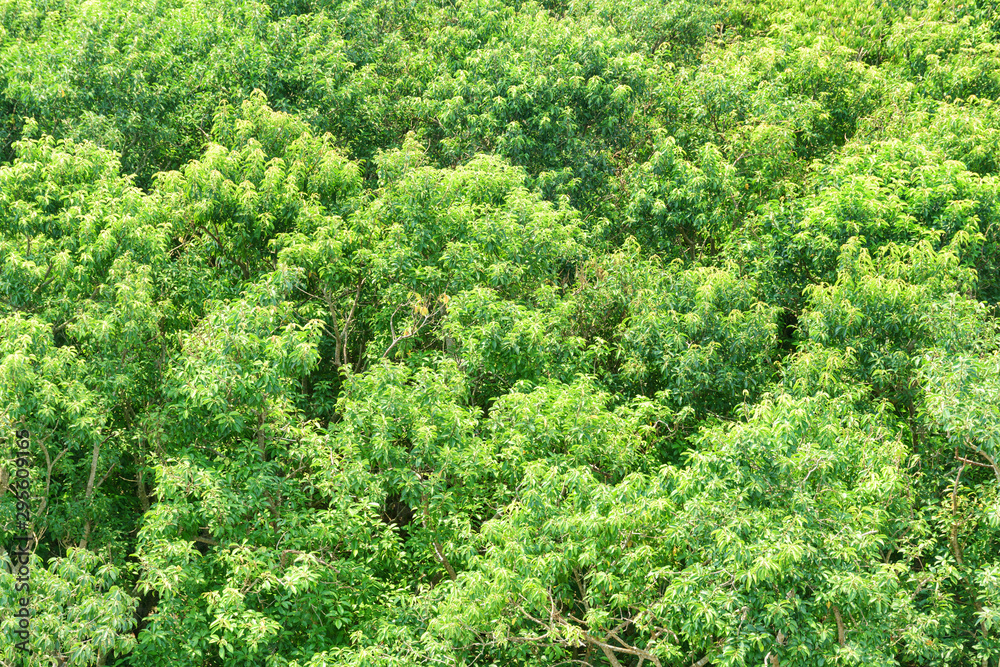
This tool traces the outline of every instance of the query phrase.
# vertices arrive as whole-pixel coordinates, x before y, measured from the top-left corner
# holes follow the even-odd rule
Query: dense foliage
[[[995,316],[1000,294],[1000,10],[995,0],[132,0],[0,0],[0,423],[31,431],[31,654],[17,651],[14,576],[0,570],[0,665],[346,667],[440,665],[655,667],[867,665],[1000,667],[1000,348]],[[0,550],[7,561],[17,538],[14,462],[5,451],[0,471]]]

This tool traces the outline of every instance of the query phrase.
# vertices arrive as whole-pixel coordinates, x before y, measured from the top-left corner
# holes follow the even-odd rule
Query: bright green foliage
[[[48,19],[38,33],[11,35],[0,50],[6,98],[13,102],[13,116],[35,116],[43,130],[62,136],[88,139],[122,152],[129,171],[139,173],[145,183],[156,170],[176,168],[194,156],[202,146],[215,108],[228,97],[243,98],[257,87],[304,112],[321,100],[328,105],[351,70],[334,23],[322,15],[271,20],[269,7],[261,3],[168,0],[137,3],[95,2],[45,8]]]
[[[259,0],[0,0],[0,422],[28,430],[33,654],[15,654],[12,578],[0,570],[0,663],[39,665],[349,667],[497,665],[623,667],[799,666],[1000,667],[1000,366],[996,320],[1000,286],[1000,13],[995,0],[648,0]],[[19,541],[23,509],[11,492],[15,461],[0,456],[0,554]]]
[[[1000,57],[996,45],[991,43],[989,27],[983,23],[974,24],[969,16],[956,20],[950,11],[941,9],[935,11],[932,5],[921,17],[906,17],[895,25],[887,41],[897,58],[905,64],[902,70],[905,75],[918,81],[920,92],[934,99],[967,98],[971,96],[995,100],[1000,90],[1000,77],[997,72]]]
[[[469,546],[475,526],[482,522],[489,503],[490,452],[474,432],[478,424],[476,410],[463,406],[464,381],[454,362],[443,362],[414,372],[401,365],[383,363],[362,376],[349,378],[343,389],[340,410],[344,420],[333,429],[334,451],[345,460],[359,462],[365,469],[356,485],[367,477],[373,488],[366,491],[381,502],[383,516],[403,535],[416,583],[439,580],[443,575],[452,577],[471,555]]]
[[[608,409],[610,395],[599,390],[590,378],[579,377],[569,385],[553,381],[528,391],[519,387],[501,398],[493,405],[487,427],[500,471],[498,475],[511,492],[519,488],[529,465],[539,461],[562,467],[586,467],[598,479],[605,482],[617,482],[632,472],[645,470],[651,462],[645,442],[652,431],[645,419],[649,408],[644,404],[623,407],[613,412]]]
[[[328,477],[333,471],[313,471],[310,462],[328,449],[312,423],[301,421],[291,402],[301,379],[316,363],[317,321],[297,326],[279,281],[264,281],[250,289],[245,301],[215,308],[198,329],[181,337],[181,350],[166,373],[162,391],[167,404],[146,421],[149,437],[161,461],[156,470],[157,505],[147,513],[137,547],[143,570],[139,588],[159,594],[159,603],[138,649],[144,663],[200,664],[207,655],[244,664],[285,664],[289,659],[306,657],[346,637],[350,627],[363,622],[384,586],[375,576],[391,566],[396,547],[365,499],[341,495]],[[342,566],[330,565],[346,558]]]
[[[711,143],[705,144],[694,162],[688,161],[672,136],[668,137],[647,162],[639,166],[632,179],[637,188],[629,207],[630,223],[623,227],[623,232],[629,232],[643,245],[654,251],[671,256],[688,255],[693,258],[705,252],[705,246],[726,239],[736,220],[736,202],[741,183],[732,165],[726,163],[718,149]]]
[[[887,57],[887,51],[884,42],[891,29],[908,15],[918,10],[921,5],[939,7],[941,3],[884,2],[880,0],[859,0],[855,2],[824,2],[820,0],[766,0],[742,8],[744,21],[757,31],[768,31],[779,34],[783,40],[793,45],[811,41],[818,35],[847,47],[856,52],[858,61],[879,64]]]
[[[769,383],[777,348],[777,310],[757,300],[755,284],[725,269],[706,267],[684,269],[677,261],[665,267],[653,261],[634,265],[627,250],[602,266],[598,264],[590,275],[594,285],[586,287],[581,299],[587,309],[613,296],[620,302],[600,304],[614,313],[615,328],[607,334],[614,342],[617,356],[607,378],[608,384],[626,395],[655,396],[675,413],[677,421],[700,420],[710,415],[726,416],[742,401],[755,397]]]
[[[942,496],[939,506],[927,522],[936,521],[940,531],[949,534],[947,554],[935,578],[950,580],[956,590],[977,600],[971,609],[951,603],[951,612],[966,623],[967,633],[977,635],[973,653],[984,660],[995,659],[1000,653],[1000,642],[995,631],[998,626],[996,579],[1000,546],[1000,475],[998,439],[996,353],[980,354],[945,355],[935,351],[927,355],[920,369],[920,377],[926,384],[927,397],[923,417],[930,428],[940,429],[944,434],[942,445],[960,459],[961,465]]]
[[[462,293],[448,302],[448,318],[442,326],[447,349],[461,359],[467,372],[476,379],[473,396],[487,399],[501,395],[518,382],[541,383],[550,378],[569,383],[578,373],[593,372],[601,357],[606,356],[607,349],[599,346],[587,347],[587,342],[572,333],[573,301],[559,298],[553,289],[546,287],[538,289],[530,307],[500,297],[488,288],[480,287]]]
[[[694,112],[701,136],[718,140],[764,123],[786,127],[794,133],[796,151],[799,157],[811,158],[833,145],[840,145],[855,131],[858,120],[875,109],[880,99],[885,93],[886,75],[858,60],[856,51],[842,44],[824,37],[816,37],[810,42],[795,45],[783,34],[745,44],[737,44],[726,50],[708,51],[701,66],[692,75]],[[732,156],[752,157],[740,150]]]
[[[429,128],[429,135],[441,143],[443,160],[465,159],[477,151],[494,150],[539,177],[539,183],[546,191],[572,193],[576,201],[591,201],[600,196],[611,161],[610,153],[627,148],[632,131],[643,131],[642,120],[632,115],[650,82],[649,60],[631,39],[597,16],[586,15],[565,23],[535,4],[524,4],[516,11],[493,0],[461,6],[456,19],[460,30],[440,35],[453,43],[461,36],[479,47],[464,47],[450,72],[430,82],[426,93],[440,128]],[[503,36],[502,40],[485,36],[486,30]],[[483,14],[494,18],[483,22]]]
[[[198,243],[186,252],[209,254],[218,268],[227,273],[238,273],[244,282],[265,268],[271,256],[269,241],[278,235],[299,229],[312,230],[327,211],[336,210],[359,189],[359,174],[356,166],[340,156],[330,145],[330,137],[314,138],[299,119],[269,110],[262,95],[258,94],[243,104],[239,116],[229,107],[221,108],[216,118],[215,135],[226,145],[210,144],[201,160],[191,162],[180,171],[163,173],[158,176],[156,192],[173,213],[172,234],[186,244],[189,235],[197,237]]]
[[[192,455],[169,461],[158,471],[156,491],[161,501],[149,515],[139,539],[144,574],[139,587],[158,593],[159,601],[146,631],[140,636],[136,664],[201,664],[215,655],[231,664],[286,664],[289,659],[307,659],[314,653],[346,639],[352,628],[370,623],[377,613],[375,603],[386,585],[378,576],[394,570],[398,552],[392,534],[379,522],[370,503],[331,493],[325,477],[302,472],[309,462],[300,451],[270,457],[266,463],[240,457],[221,458]]]
[[[132,633],[136,603],[119,582],[123,572],[97,554],[86,549],[70,549],[65,557],[50,559],[47,567],[37,555],[30,558],[32,598],[35,613],[31,621],[31,657],[21,664],[32,667],[56,663],[74,667],[104,663],[113,654],[126,654],[135,648],[136,641]],[[0,602],[4,609],[18,609],[20,593],[15,592],[15,577],[5,571],[0,573]],[[12,642],[6,643],[0,649],[0,659],[9,664],[18,663],[21,655]],[[3,632],[13,628],[17,619],[5,619]]]
[[[300,233],[283,235],[276,242],[281,260],[302,276],[301,294],[312,299],[303,307],[325,320],[335,368],[351,362],[356,370],[381,358],[398,359],[453,347],[441,330],[454,296],[462,304],[462,294],[481,285],[492,289],[500,297],[515,300],[561,278],[584,254],[578,213],[562,201],[557,207],[526,190],[524,172],[496,158],[481,156],[452,171],[425,166],[423,153],[412,139],[400,149],[378,156],[381,187],[371,199],[344,219],[333,217],[311,229],[300,227]]]
[[[842,350],[850,356],[856,365],[853,378],[870,386],[877,396],[889,400],[912,413],[915,389],[913,374],[921,352],[934,346],[949,352],[970,349],[985,335],[981,305],[962,296],[972,289],[973,273],[959,264],[958,258],[951,252],[936,253],[926,242],[909,247],[889,246],[874,261],[855,239],[842,248],[837,282],[833,285],[814,285],[807,289],[808,305],[800,321],[805,339],[811,344]]]
[[[144,204],[142,194],[120,175],[116,155],[89,144],[43,140],[18,143],[19,159],[0,169],[0,207],[5,233],[0,245],[2,259],[4,379],[0,389],[7,414],[23,418],[36,439],[44,469],[36,484],[42,503],[35,510],[44,516],[50,512],[53,538],[73,544],[80,539],[105,546],[133,528],[137,518],[119,510],[122,505],[135,507],[128,491],[109,475],[116,466],[128,469],[134,458],[124,448],[129,439],[123,432],[150,398],[157,360],[166,344],[157,325],[163,311],[152,272],[165,260],[165,235]]]
[[[395,283],[390,293],[402,295],[405,288],[429,298],[460,292],[482,283],[509,298],[536,288],[546,279],[555,280],[568,264],[584,256],[578,213],[563,201],[557,206],[542,201],[524,186],[524,172],[496,158],[481,156],[452,171],[421,167],[406,171],[396,182],[389,183],[370,207],[358,214],[373,235],[373,277],[382,284]]]
[[[736,19],[741,8],[736,3],[671,0],[652,2],[609,2],[602,0],[559,2],[549,0],[544,6],[559,15],[574,17],[592,16],[613,26],[622,33],[628,34],[648,48],[651,56],[674,62],[687,63],[696,60],[706,42],[719,37],[721,32]]]
[[[1000,453],[1000,442],[997,430],[999,424],[995,396],[997,391],[996,372],[997,355],[994,353],[984,358],[973,358],[963,355],[957,358],[947,359],[940,355],[932,356],[920,371],[928,382],[927,410],[931,419],[939,424],[953,441],[967,451],[968,455],[978,455],[998,473],[996,461]]]
[[[41,465],[34,468],[32,478],[32,495],[42,501],[34,507],[34,513],[53,534],[56,539],[74,543],[82,537],[85,541],[95,514],[102,534],[98,543],[104,546],[121,536],[114,534],[124,528],[111,517],[114,509],[99,490],[96,498],[85,489],[93,489],[92,450],[99,450],[111,439],[111,449],[121,449],[120,435],[110,429],[101,395],[87,386],[87,364],[69,347],[53,347],[49,326],[36,318],[26,319],[17,314],[1,321],[3,362],[0,366],[0,392],[10,419],[25,419],[31,426]],[[5,541],[14,538],[14,498],[6,497],[3,504]],[[118,459],[118,451],[110,457],[105,458]],[[100,474],[109,472],[106,464]]]
[[[910,141],[891,140],[847,147],[836,163],[815,175],[813,187],[818,190],[797,226],[791,245],[802,264],[812,261],[816,275],[827,277],[841,246],[850,236],[861,236],[873,247],[890,242],[913,244],[924,239],[940,248],[957,241],[956,249],[967,263],[978,269],[988,295],[995,291],[994,262],[998,208],[998,183],[993,175],[980,176],[966,169],[963,163],[949,159],[945,151],[930,151],[923,145]]]
[[[949,248],[967,266],[977,270],[976,294],[991,301],[997,296],[996,269],[998,186],[992,167],[997,153],[992,143],[994,115],[990,106],[974,107],[976,113],[956,119],[956,107],[943,105],[934,113],[916,113],[904,122],[879,129],[880,140],[852,140],[828,163],[816,163],[805,183],[810,193],[789,202],[779,201],[762,206],[758,229],[743,229],[732,241],[741,246],[740,254],[763,270],[763,288],[787,307],[799,308],[802,303],[801,289],[810,283],[835,283],[842,246],[854,236],[872,250],[891,244],[910,245],[928,242],[936,249]]]
[[[780,396],[762,401],[744,425],[709,430],[685,469],[665,468],[650,477],[634,474],[613,487],[600,483],[589,470],[536,464],[527,470],[520,501],[483,528],[484,551],[451,592],[433,629],[474,653],[481,650],[502,662],[606,655],[639,656],[669,664],[687,664],[708,653],[715,664],[760,664],[767,653],[789,664],[813,664],[819,654],[846,664],[889,664],[897,648],[885,639],[907,627],[910,604],[898,594],[910,584],[904,565],[882,562],[880,554],[897,528],[894,517],[905,505],[905,447],[878,416],[853,417],[850,402],[819,396],[807,400]],[[841,619],[844,640],[839,647],[836,616]],[[511,619],[496,626],[494,618]]]

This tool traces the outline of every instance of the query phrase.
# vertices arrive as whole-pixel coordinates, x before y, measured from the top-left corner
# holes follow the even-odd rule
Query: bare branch
[[[995,459],[977,446],[969,438],[965,438],[966,444],[978,454],[988,461],[999,484],[1000,482],[1000,470]]]
[[[396,345],[404,340],[414,337],[419,334],[428,323],[436,316],[444,310],[444,305],[436,310],[424,316],[420,324],[415,328],[406,333],[401,336],[396,337],[392,323],[392,316],[390,319],[390,329],[394,339],[391,344],[383,354],[381,358],[385,358]],[[399,307],[396,310],[398,313]]]
[[[837,626],[838,636],[838,643],[841,647],[845,645],[845,634],[846,636],[845,628],[841,613],[837,605],[832,605],[832,608]]]
[[[693,663],[692,663],[690,667],[704,667],[709,661],[712,655],[711,651],[699,660]]]

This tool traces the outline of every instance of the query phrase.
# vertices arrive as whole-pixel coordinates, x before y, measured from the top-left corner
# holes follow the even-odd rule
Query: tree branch
[[[207,224],[200,227],[214,240],[222,254],[241,269],[244,279],[249,281],[250,273],[248,266],[243,262],[230,254],[219,239],[209,228]]]
[[[845,634],[846,636],[845,628],[841,613],[837,605],[832,605],[832,608],[837,626],[838,636],[838,643],[841,647],[845,645]]]
[[[392,316],[390,319],[390,329],[394,339],[390,345],[383,354],[381,358],[386,358],[390,352],[399,342],[415,336],[437,315],[442,312],[443,306],[424,316],[422,322],[414,329],[408,333],[404,333],[402,336],[396,337],[392,323]]]
[[[54,276],[50,277],[53,269],[53,263],[51,258],[48,263],[48,267],[46,272],[42,279],[42,282],[37,285],[32,291],[33,294],[36,293],[44,287],[51,282]]]
[[[78,548],[85,549],[87,544],[92,525],[92,520],[89,515],[89,504],[93,494],[94,489],[102,483],[106,479],[107,475],[95,486],[95,481],[99,457],[100,448],[114,436],[114,432],[107,435],[102,441],[95,443],[92,449],[92,458],[90,471],[87,486],[85,493],[85,506],[88,517],[85,524],[83,536]]]
[[[956,475],[951,496],[952,506],[952,524],[949,537],[949,542],[954,556],[959,567],[964,567],[963,560],[962,551],[958,542],[958,531],[960,523],[957,519],[957,494],[959,482],[966,465],[964,462]]]
[[[988,461],[999,484],[1000,482],[1000,470],[995,459],[984,451],[972,443],[971,439],[965,437],[966,444],[978,454]]]
[[[690,667],[704,667],[709,661],[713,653],[709,652],[703,657],[699,660],[693,663],[692,663]]]

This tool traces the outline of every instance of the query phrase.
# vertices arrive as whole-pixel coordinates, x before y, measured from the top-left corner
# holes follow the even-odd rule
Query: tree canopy
[[[12,568],[0,569],[0,665],[88,667],[414,667],[419,666],[784,667],[836,665],[1000,667],[1000,8],[995,0],[447,0],[0,0],[0,424],[30,432],[28,458],[0,457],[0,556],[8,563],[28,530],[31,621],[27,652],[17,636],[22,598]]]

